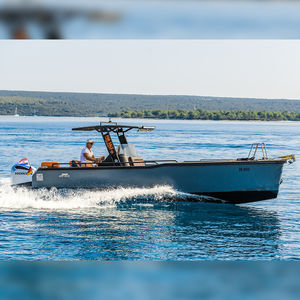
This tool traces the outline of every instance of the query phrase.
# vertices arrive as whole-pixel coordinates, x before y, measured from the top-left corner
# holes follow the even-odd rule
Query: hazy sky
[[[278,40],[126,40],[72,41],[7,41],[0,41],[0,90],[32,90],[82,92],[158,94],[174,94],[239,97],[280,98],[300,99],[300,41]]]

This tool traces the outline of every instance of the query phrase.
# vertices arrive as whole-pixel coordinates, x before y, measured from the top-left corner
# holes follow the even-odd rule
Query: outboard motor
[[[32,176],[36,170],[36,168],[32,167],[29,162],[27,158],[25,158],[20,160],[17,164],[13,165],[12,169],[11,170],[11,185],[31,185],[32,181]]]

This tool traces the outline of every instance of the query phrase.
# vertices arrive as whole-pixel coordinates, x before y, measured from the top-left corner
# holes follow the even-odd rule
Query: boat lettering
[[[110,154],[113,155],[115,151],[110,135],[106,135],[105,138],[105,142],[109,151]]]
[[[239,168],[239,172],[248,171],[250,171],[250,168],[246,167],[242,168]]]
[[[63,173],[59,175],[59,178],[70,178],[70,175],[67,173]]]
[[[43,181],[43,174],[41,173],[37,173],[36,176],[36,181]]]

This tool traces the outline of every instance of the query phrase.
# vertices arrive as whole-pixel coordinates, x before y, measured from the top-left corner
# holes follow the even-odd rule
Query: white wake
[[[0,178],[0,208],[5,209],[41,209],[60,210],[94,208],[105,208],[114,206],[121,201],[130,200],[155,200],[159,201],[168,200],[184,200],[191,197],[191,195],[175,191],[171,186],[158,186],[151,188],[123,188],[104,190],[73,190],[69,189],[63,190],[58,190],[54,188],[50,190],[46,189],[33,190],[25,187],[14,188],[10,186],[10,180],[7,178]]]

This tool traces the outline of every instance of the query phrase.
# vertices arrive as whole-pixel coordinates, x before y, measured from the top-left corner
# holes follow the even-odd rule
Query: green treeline
[[[125,110],[120,113],[109,113],[108,116],[111,117],[136,118],[146,118],[167,119],[208,120],[250,120],[273,121],[300,121],[300,113],[283,111],[285,112],[259,111],[240,111],[225,111],[221,110],[217,111],[201,110],[203,109],[193,110],[162,110],[157,109],[153,110],[143,110],[139,111],[135,110]]]
[[[208,112],[205,117],[201,116],[201,118],[209,118],[214,119],[229,112],[233,112],[231,118],[236,118],[235,114],[241,114],[248,111],[259,112],[291,112],[300,113],[300,100],[274,99],[233,98],[198,96],[170,95],[150,95],[116,94],[84,93],[48,92],[16,91],[0,91],[0,115],[13,115],[17,109],[19,115],[24,116],[36,115],[41,116],[78,116],[82,117],[89,116],[106,116],[110,112],[115,112],[119,114],[135,110],[142,113],[147,117],[159,117],[155,111],[160,110],[160,117],[165,118],[164,114],[168,114],[168,118],[186,118],[185,111],[192,111],[190,114],[191,118],[195,114],[195,118],[199,118],[197,111],[201,109]],[[219,115],[218,111],[224,112]],[[237,119],[244,119],[240,117]]]

